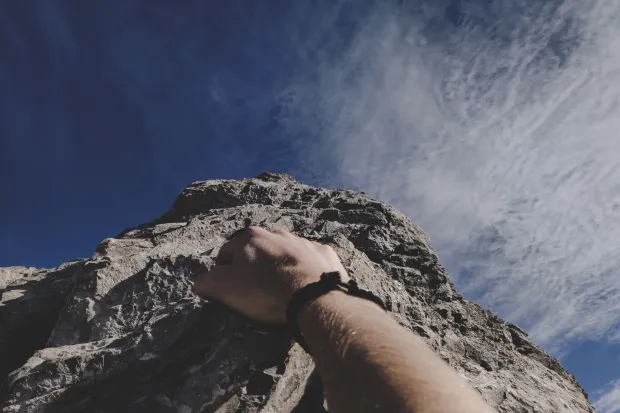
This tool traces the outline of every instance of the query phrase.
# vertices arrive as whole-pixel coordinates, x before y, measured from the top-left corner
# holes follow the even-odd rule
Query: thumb
[[[234,292],[234,276],[231,265],[217,265],[209,271],[201,274],[195,279],[193,289],[194,293],[204,298],[211,299],[227,304]]]

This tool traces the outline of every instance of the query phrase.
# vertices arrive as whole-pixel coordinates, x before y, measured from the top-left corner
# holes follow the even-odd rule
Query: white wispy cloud
[[[600,393],[593,403],[595,407],[597,413],[616,413],[620,412],[620,378],[610,383],[605,390]]]
[[[319,136],[314,153],[332,163],[334,183],[362,188],[371,194],[394,203],[427,230],[461,291],[528,329],[535,341],[560,354],[570,340],[620,338],[620,59],[620,4],[611,0],[599,0],[587,4],[576,2],[498,2],[486,3],[484,11],[467,2],[469,19],[459,28],[442,23],[447,2],[417,10],[395,9],[393,5],[378,6],[342,58],[311,70],[288,92],[298,98],[296,106],[307,112],[290,129],[307,130]]]

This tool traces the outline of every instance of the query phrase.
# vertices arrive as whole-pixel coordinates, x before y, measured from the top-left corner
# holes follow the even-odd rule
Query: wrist
[[[296,292],[288,305],[286,312],[286,318],[294,337],[306,351],[310,351],[306,337],[312,334],[313,325],[328,333],[332,330],[335,321],[345,321],[361,311],[368,312],[364,307],[368,306],[372,307],[371,314],[379,308],[383,311],[385,306],[382,300],[370,291],[360,288],[357,282],[350,279],[343,281],[340,271],[324,272],[319,281],[308,285]]]
[[[371,301],[358,297],[350,295],[341,290],[334,290],[308,302],[302,307],[297,315],[297,324],[302,334],[306,337],[311,334],[318,324],[325,325],[327,320],[341,315],[354,314],[361,308],[368,308],[380,314],[386,313],[380,306]]]

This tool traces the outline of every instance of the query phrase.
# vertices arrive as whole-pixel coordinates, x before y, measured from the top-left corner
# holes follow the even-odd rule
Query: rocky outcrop
[[[428,343],[437,353],[460,373],[500,412],[593,412],[587,397],[573,376],[529,339],[524,332],[474,303],[463,299],[451,284],[424,232],[396,209],[354,191],[320,189],[304,185],[285,175],[266,173],[253,180],[196,182],[188,187],[161,218],[101,242],[91,259],[71,262],[52,270],[13,268],[0,269],[0,348],[2,383],[0,398],[1,412],[178,412],[319,412],[323,396],[316,390],[312,359],[292,339],[284,328],[255,324],[221,306],[195,297],[191,288],[193,277],[213,266],[215,256],[228,235],[243,226],[244,218],[269,229],[284,228],[298,235],[332,245],[351,274],[385,301],[395,319]]]

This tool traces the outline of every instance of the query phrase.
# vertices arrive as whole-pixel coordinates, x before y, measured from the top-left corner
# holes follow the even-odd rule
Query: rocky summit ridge
[[[243,226],[245,218],[268,229],[282,228],[333,247],[352,276],[383,299],[396,320],[427,343],[478,390],[500,412],[594,412],[580,384],[559,363],[530,341],[525,332],[471,301],[466,300],[455,290],[424,232],[393,207],[352,190],[313,188],[283,174],[265,173],[254,179],[197,181],[185,189],[168,212],[152,222],[132,228],[102,242],[91,258],[69,262],[54,269],[12,267],[0,269],[0,412],[147,412],[151,413],[318,412],[324,400],[313,384],[313,362],[283,328],[256,324],[218,305],[194,296],[191,286],[194,276],[214,266],[214,259],[226,236]]]

